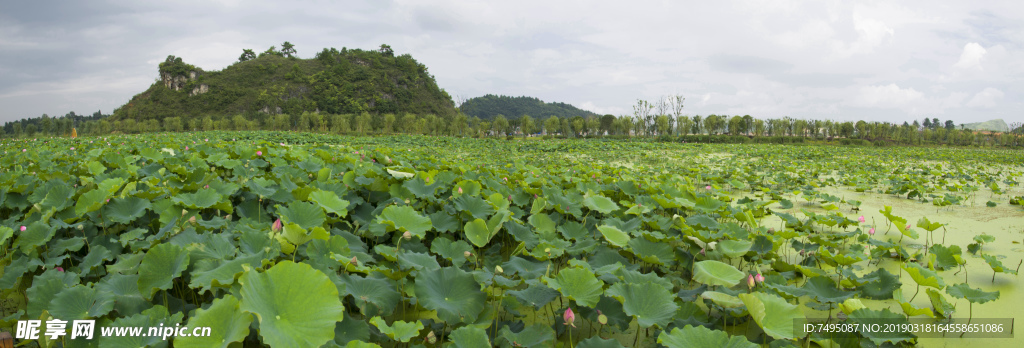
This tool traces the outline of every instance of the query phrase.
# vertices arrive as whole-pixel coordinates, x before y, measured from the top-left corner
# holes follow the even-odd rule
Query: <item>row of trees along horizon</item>
[[[75,127],[78,135],[139,134],[137,133],[227,130],[270,130],[362,135],[395,133],[474,137],[532,135],[544,135],[550,137],[646,137],[666,141],[710,142],[762,142],[783,143],[802,142],[807,139],[840,140],[845,144],[878,145],[1024,146],[1020,125],[1014,124],[1014,133],[981,132],[959,128],[950,120],[942,122],[935,118],[900,125],[886,122],[810,120],[789,118],[761,119],[750,116],[698,115],[672,115],[657,112],[647,101],[640,101],[634,108],[634,115],[616,116],[612,115],[560,118],[555,116],[539,119],[526,115],[510,119],[500,114],[489,121],[459,113],[454,115],[380,114],[333,114],[306,112],[295,115],[285,114],[237,115],[216,119],[210,117],[198,118],[169,117],[159,121],[154,119],[138,122],[132,119],[112,120],[98,111],[89,117],[71,112],[61,117],[44,116],[6,123],[0,130],[0,136],[7,138],[69,136]]]

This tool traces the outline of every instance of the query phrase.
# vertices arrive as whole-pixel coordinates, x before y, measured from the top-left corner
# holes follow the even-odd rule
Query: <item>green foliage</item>
[[[502,96],[489,94],[487,95],[468,99],[458,109],[470,117],[477,117],[483,120],[491,120],[498,116],[517,118],[523,115],[528,115],[535,118],[544,119],[553,116],[560,118],[570,118],[575,116],[596,117],[601,115],[588,111],[579,109],[569,104],[556,102],[546,103],[536,98],[523,96],[519,97]]]

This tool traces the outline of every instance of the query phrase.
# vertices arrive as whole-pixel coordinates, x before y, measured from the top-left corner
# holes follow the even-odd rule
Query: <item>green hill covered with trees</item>
[[[324,49],[311,59],[296,58],[294,46],[285,41],[280,51],[273,47],[258,55],[247,48],[237,62],[220,71],[207,71],[182,61],[179,57],[169,56],[159,67],[159,79],[145,91],[135,96],[126,104],[115,110],[109,122],[119,121],[143,129],[148,125],[169,130],[179,129],[272,128],[266,126],[278,122],[287,124],[289,129],[298,121],[293,118],[305,113],[362,115],[414,114],[450,117],[456,112],[450,96],[438,86],[426,67],[407,54],[395,56],[391,48],[383,44],[379,50],[366,51],[358,49]],[[254,123],[246,128],[243,121]],[[203,122],[212,123],[212,127],[204,126]]]
[[[458,108],[469,117],[477,117],[483,120],[490,120],[500,114],[508,118],[518,118],[523,115],[528,115],[532,117],[545,119],[551,116],[556,116],[560,118],[568,118],[576,116],[586,117],[591,116],[600,116],[595,113],[581,109],[569,104],[556,102],[546,103],[536,98],[523,96],[518,97],[502,96],[488,94],[484,96],[468,99]]]

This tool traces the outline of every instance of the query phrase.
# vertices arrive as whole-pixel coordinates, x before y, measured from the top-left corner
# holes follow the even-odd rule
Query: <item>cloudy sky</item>
[[[52,2],[8,1],[0,4],[0,122],[46,114],[110,112],[156,81],[158,63],[170,54],[208,70],[220,70],[236,61],[244,47],[261,51],[285,41],[294,43],[300,57],[309,58],[324,47],[374,49],[385,43],[425,64],[441,86],[454,96],[473,97],[487,94],[524,95],[573,104],[599,113],[630,114],[637,99],[653,100],[670,93],[686,96],[686,114],[718,114],[846,120],[905,121],[929,117],[961,123],[1001,118],[1009,122],[1024,122],[1024,5],[1017,1],[725,1],[703,2],[659,1],[308,1],[286,2],[204,0],[195,2],[83,1]]]

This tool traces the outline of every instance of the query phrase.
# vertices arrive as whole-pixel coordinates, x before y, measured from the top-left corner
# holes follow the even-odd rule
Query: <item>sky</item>
[[[668,95],[684,95],[686,115],[749,115],[759,118],[792,118],[898,122],[937,118],[961,123],[1003,118],[1007,123],[1024,122],[1024,3],[1017,1],[799,1],[777,0],[688,2],[676,1],[288,1],[203,0],[166,2],[134,1],[9,1],[0,3],[0,122],[50,114],[110,112],[157,81],[157,64],[172,54],[207,71],[223,69],[236,62],[244,47],[260,52],[286,41],[293,43],[300,57],[310,58],[325,47],[372,49],[388,43],[397,54],[409,54],[427,67],[441,88],[462,99],[491,94],[536,97],[549,102],[566,102],[601,114],[630,115],[638,100],[654,101]]]

